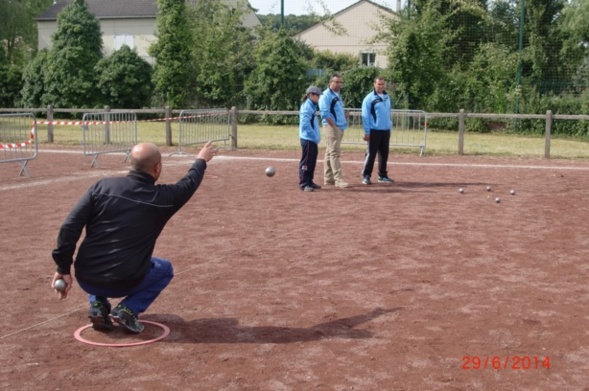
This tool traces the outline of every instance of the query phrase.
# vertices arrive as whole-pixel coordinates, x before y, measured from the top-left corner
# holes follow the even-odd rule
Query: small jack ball
[[[496,199],[495,197],[495,202],[498,203],[502,202],[501,201],[501,200],[498,196]]]
[[[512,189],[510,192],[511,195],[515,195],[516,193],[516,191]]]
[[[268,177],[273,177],[275,175],[276,171],[274,167],[271,166],[266,168],[265,173]]]
[[[459,190],[458,190],[460,193],[464,193],[464,189],[463,188],[459,188]]]
[[[487,191],[491,191],[492,190],[491,186],[487,186],[486,189]]]
[[[67,284],[63,279],[59,279],[54,282],[54,288],[58,291],[64,291],[66,288]]]

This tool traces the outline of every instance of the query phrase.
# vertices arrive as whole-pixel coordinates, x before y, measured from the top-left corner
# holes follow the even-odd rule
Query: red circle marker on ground
[[[97,346],[110,347],[128,347],[133,346],[144,345],[152,343],[160,340],[164,338],[170,334],[170,329],[166,325],[159,323],[145,320],[141,320],[142,323],[151,324],[159,327],[164,331],[161,335],[153,339],[144,341],[129,343],[103,343],[91,341],[86,339],[81,336],[82,332],[92,326],[92,324],[89,324],[82,327],[75,331],[74,336],[78,341],[88,344]]]

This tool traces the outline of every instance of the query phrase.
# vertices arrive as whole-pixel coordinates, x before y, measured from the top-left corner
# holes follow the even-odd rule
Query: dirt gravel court
[[[93,168],[80,151],[43,151],[27,166],[32,178],[18,177],[18,163],[0,163],[1,244],[4,273],[0,291],[4,299],[0,328],[0,389],[5,390],[285,390],[589,390],[589,162],[470,157],[422,157],[392,154],[389,167],[394,184],[361,185],[361,153],[344,152],[342,169],[353,187],[343,190],[330,187],[310,194],[297,188],[298,151],[223,151],[209,165],[205,179],[193,199],[168,223],[153,254],[172,260],[177,277],[141,318],[169,326],[171,335],[157,342],[141,346],[113,348],[84,344],[74,339],[74,331],[87,324],[85,295],[76,284],[65,301],[58,301],[49,284],[54,268],[51,256],[59,227],[78,198],[99,176],[124,175],[129,168],[120,155],[99,157],[100,168]],[[138,343],[160,335],[161,329],[148,323],[145,333],[134,337],[117,330],[106,334],[87,329],[82,335],[92,341],[104,343]],[[185,173],[192,158],[165,154],[162,182],[173,182]],[[323,161],[318,162],[316,181],[322,184]],[[278,172],[272,179],[263,174],[269,164]]]

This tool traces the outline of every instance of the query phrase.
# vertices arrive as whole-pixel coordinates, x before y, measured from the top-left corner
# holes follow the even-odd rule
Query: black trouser
[[[315,183],[313,182],[315,169],[318,156],[318,144],[308,140],[301,139],[302,154],[301,159],[299,165],[299,186],[302,190],[307,186],[311,186]]]
[[[368,150],[365,159],[362,175],[365,177],[370,177],[372,173],[377,152],[379,157],[378,162],[378,177],[387,177],[387,163],[389,154],[390,130],[371,130],[368,145]]]

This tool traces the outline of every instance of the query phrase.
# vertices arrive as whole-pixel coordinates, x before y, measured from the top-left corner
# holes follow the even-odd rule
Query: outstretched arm
[[[214,148],[214,146],[211,141],[208,141],[203,147],[200,151],[197,157],[198,159],[202,159],[206,161],[207,162],[209,161],[217,154],[218,150]]]

